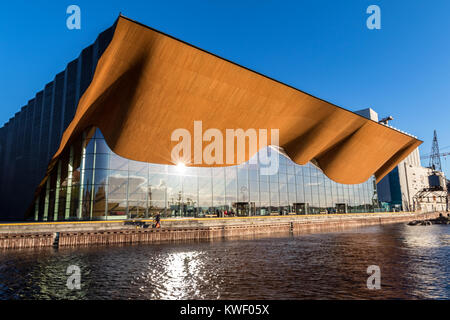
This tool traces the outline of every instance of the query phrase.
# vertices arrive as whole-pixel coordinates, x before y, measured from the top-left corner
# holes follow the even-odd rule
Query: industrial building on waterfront
[[[380,211],[376,184],[422,143],[415,137],[329,103],[121,16],[113,26],[100,34],[94,44],[88,47],[12,118],[0,130],[0,193],[3,206],[0,220],[62,221],[67,220],[104,220],[148,217],[158,212],[167,217],[199,217],[362,212]],[[280,129],[279,146],[259,148],[257,153],[246,152],[245,160],[229,166],[199,164],[188,158],[185,166],[178,166],[170,160],[170,133],[177,128],[189,128],[195,120],[203,120],[205,126],[224,131],[228,128],[248,128]],[[280,167],[275,174],[261,175],[262,159],[276,153]]]
[[[445,176],[443,172],[434,170],[431,168],[421,166],[419,151],[417,148],[413,153],[404,160],[392,171],[378,183],[377,188],[379,196],[379,200],[388,204],[388,210],[394,209],[398,211],[415,211],[419,210],[426,211],[447,211],[447,189]]]
[[[426,167],[422,166],[419,148],[416,148],[390,172],[382,179],[377,184],[378,199],[382,208],[391,211],[423,211],[427,212],[436,211],[446,211],[448,208],[448,200],[445,174],[439,169],[432,166]],[[379,121],[377,112],[370,108],[366,108],[355,112],[374,121]],[[387,120],[392,120],[392,117],[388,117]]]

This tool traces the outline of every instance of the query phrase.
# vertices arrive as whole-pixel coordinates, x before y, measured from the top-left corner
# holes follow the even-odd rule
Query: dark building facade
[[[0,220],[23,220],[26,211],[32,205],[36,188],[44,177],[49,161],[58,148],[63,133],[73,118],[80,98],[91,82],[98,60],[110,42],[115,28],[111,27],[100,34],[94,43],[82,51],[78,59],[71,61],[63,72],[58,73],[52,82],[48,83],[45,88],[41,91],[15,114],[0,130],[0,201],[2,205]]]

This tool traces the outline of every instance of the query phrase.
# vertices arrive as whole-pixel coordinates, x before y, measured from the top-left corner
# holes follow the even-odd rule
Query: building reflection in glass
[[[205,217],[340,213],[365,212],[379,211],[374,177],[358,185],[347,185],[339,184],[326,177],[317,167],[309,163],[303,166],[297,165],[285,156],[271,148],[260,151],[256,156],[255,163],[248,162],[237,166],[212,168],[201,168],[154,164],[129,160],[113,153],[107,145],[99,129],[92,128],[81,136],[61,158],[52,170],[50,177],[36,199],[34,208],[29,213],[29,219],[48,221],[65,220],[102,220],[150,217],[159,212],[165,217]],[[279,158],[279,171],[272,175],[261,175],[262,157],[276,151]]]

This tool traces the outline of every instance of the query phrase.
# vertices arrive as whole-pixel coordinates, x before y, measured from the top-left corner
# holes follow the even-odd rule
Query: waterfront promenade
[[[146,243],[170,241],[199,240],[208,240],[238,236],[285,234],[296,234],[337,230],[348,228],[391,223],[406,222],[419,219],[427,219],[437,217],[440,213],[421,213],[398,212],[394,213],[369,213],[302,215],[268,216],[213,218],[169,218],[161,220],[162,228],[158,229],[151,228],[152,220],[137,220],[151,225],[147,228],[141,228],[135,225],[129,224],[129,220],[105,221],[44,222],[18,223],[0,223],[0,248],[7,249],[34,247],[92,245],[123,243]]]

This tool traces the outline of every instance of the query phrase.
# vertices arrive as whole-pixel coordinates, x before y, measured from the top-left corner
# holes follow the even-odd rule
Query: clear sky
[[[393,115],[392,125],[417,136],[425,142],[420,148],[422,154],[430,154],[433,129],[437,130],[442,151],[450,152],[450,0],[423,1],[419,0],[308,0],[283,1],[267,0],[216,0],[144,1],[122,0],[94,1],[74,0],[70,1],[16,0],[5,2],[1,5],[0,35],[0,126],[7,121],[73,59],[77,57],[83,48],[92,43],[100,32],[112,25],[119,13],[259,72],[350,110],[372,107],[382,116]],[[81,30],[68,30],[66,26],[66,8],[73,3],[81,8]],[[369,30],[366,26],[367,6],[377,4],[381,10],[381,30]],[[442,162],[446,173],[450,177],[450,156]]]

